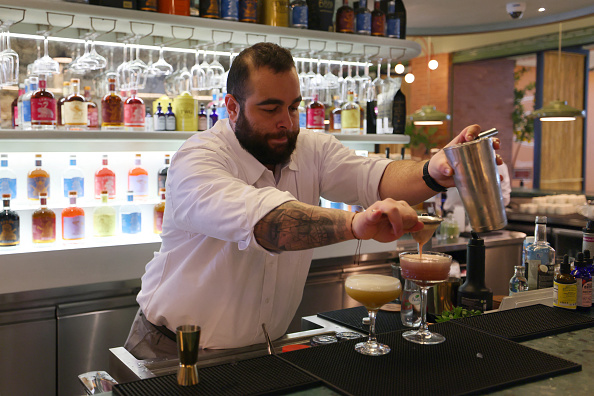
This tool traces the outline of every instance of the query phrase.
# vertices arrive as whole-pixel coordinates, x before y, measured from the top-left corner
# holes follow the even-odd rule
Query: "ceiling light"
[[[406,82],[410,84],[410,83],[414,82],[415,78],[414,74],[411,73],[407,73],[404,78]]]
[[[544,9],[546,8],[542,7],[538,9],[539,12],[543,12],[546,10]]]
[[[437,61],[433,59],[429,61],[428,66],[430,70],[436,70],[438,67],[438,61]]]
[[[398,74],[402,74],[405,70],[405,66],[402,64],[400,63],[395,66],[395,72]]]
[[[449,114],[444,113],[437,110],[435,106],[431,105],[423,105],[420,109],[414,112],[409,118],[416,125],[442,125],[444,121],[451,119]]]

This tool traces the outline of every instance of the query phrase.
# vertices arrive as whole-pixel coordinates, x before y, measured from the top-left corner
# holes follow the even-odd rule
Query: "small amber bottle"
[[[562,265],[561,263],[559,273],[555,275],[553,291],[553,306],[571,310],[575,310],[577,305],[577,283],[575,277],[571,273],[571,269],[568,255],[564,255]]]

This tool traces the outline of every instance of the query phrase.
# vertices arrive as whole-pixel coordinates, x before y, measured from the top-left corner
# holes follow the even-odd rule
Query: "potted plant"
[[[439,128],[435,127],[429,128],[425,126],[418,127],[412,123],[408,123],[405,127],[405,135],[410,136],[410,142],[404,146],[411,149],[411,157],[423,158],[429,153],[431,149],[438,146],[438,142],[433,138]]]
[[[530,116],[530,112],[526,111],[522,102],[528,91],[532,91],[535,87],[535,83],[531,82],[522,88],[521,89],[517,87],[517,83],[523,74],[528,70],[524,67],[514,72],[514,79],[516,83],[514,89],[514,109],[511,115],[513,126],[513,131],[516,141],[520,143],[523,142],[530,143],[534,137],[534,119]],[[520,151],[520,145],[517,145],[515,152],[512,159],[512,168],[514,167],[518,155]]]

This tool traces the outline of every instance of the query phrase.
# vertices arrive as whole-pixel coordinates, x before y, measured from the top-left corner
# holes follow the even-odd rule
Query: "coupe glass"
[[[421,254],[418,252],[404,252],[399,254],[401,273],[402,277],[412,281],[418,285],[421,290],[421,322],[418,329],[407,331],[403,333],[403,337],[407,340],[414,343],[431,345],[441,343],[445,341],[445,337],[437,333],[429,332],[428,325],[426,320],[427,298],[427,292],[428,288],[448,280],[452,258],[450,255],[436,252],[425,252]]]
[[[384,344],[377,342],[375,328],[376,314],[381,306],[399,297],[401,292],[401,284],[398,278],[384,275],[374,274],[355,274],[346,279],[345,284],[346,293],[352,298],[362,304],[367,308],[370,320],[368,341],[355,344],[355,350],[362,354],[372,356],[378,356],[386,354],[390,352],[390,347]]]
[[[48,51],[48,39],[46,36],[44,39],[44,56],[37,59],[33,62],[33,66],[32,70],[34,74],[41,75],[58,74],[60,70],[59,69],[59,63],[49,56]]]

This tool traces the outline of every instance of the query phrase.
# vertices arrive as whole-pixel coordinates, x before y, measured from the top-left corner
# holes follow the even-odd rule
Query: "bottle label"
[[[576,309],[577,297],[577,286],[575,283],[571,284],[562,284],[554,281],[553,292],[553,306],[572,310]]]
[[[82,125],[86,126],[88,122],[88,106],[86,102],[74,101],[69,102],[64,102],[62,114],[64,125]]]
[[[144,109],[144,105],[139,103],[132,104],[124,104],[124,122],[126,126],[140,126],[138,127],[144,126],[145,114]]]
[[[397,21],[399,21],[395,18],[391,19],[388,19],[387,22],[387,36],[390,37],[396,37],[397,35]]]
[[[539,270],[541,265],[547,266],[548,269],[549,261],[549,250],[547,249],[531,250],[529,248],[526,254],[527,274],[528,287],[532,290],[537,289],[538,283]]]
[[[174,116],[168,116],[167,118],[166,116],[165,126],[165,130],[170,131],[175,131],[176,129],[176,117]]]
[[[343,12],[340,16],[339,20],[337,22],[337,32],[349,33],[353,33],[354,31],[354,13],[352,12]]]
[[[238,0],[221,0],[221,17],[222,19],[233,20],[238,20]]]
[[[154,127],[155,131],[165,131],[166,129],[166,125],[165,116],[158,116],[154,117]]]
[[[164,211],[155,211],[154,214],[154,229],[155,233],[161,233],[162,231],[162,227]]]
[[[205,131],[207,128],[208,130],[208,122],[207,117],[199,117],[198,130],[201,131]]]
[[[487,302],[485,299],[481,299],[466,297],[461,297],[461,303],[460,305],[467,309],[479,310],[479,311],[483,312],[487,310]]]
[[[592,306],[592,283],[591,279],[576,278],[577,284],[577,307],[583,307],[587,308]]]
[[[257,0],[245,0],[240,2],[239,7],[239,20],[243,22],[247,22],[256,23],[257,21]]]
[[[115,235],[116,223],[116,219],[115,214],[101,213],[95,213],[93,217],[94,229],[96,236],[111,236]]]
[[[89,107],[91,108],[88,108],[88,127],[90,127],[95,128],[99,126],[99,118],[98,109],[93,107]]]
[[[325,112],[323,108],[307,108],[307,129],[324,129]]]
[[[54,98],[41,97],[39,98],[31,98],[31,121],[34,122],[45,121],[56,122],[56,102]]]
[[[148,175],[136,175],[132,176],[129,176],[129,190],[134,192],[134,196],[144,196],[148,195]]]
[[[64,197],[68,198],[70,191],[76,191],[78,198],[84,197],[84,177],[75,177],[71,178],[63,178],[64,188]]]
[[[158,188],[159,190],[163,188],[165,188],[166,178],[167,180],[167,174],[161,175],[160,173],[158,176]]]
[[[122,233],[129,234],[133,234],[140,233],[141,229],[141,212],[132,212],[134,213],[123,214],[121,215],[122,227]]]
[[[34,242],[54,242],[56,235],[56,226],[55,217],[47,216],[41,217],[33,217],[32,224],[32,233]]]
[[[63,217],[63,239],[68,240],[72,240],[81,239],[85,237],[85,218],[83,214],[79,216],[69,217]]]
[[[28,101],[23,101],[22,107],[23,117],[23,122],[31,122],[31,104],[30,100]]]
[[[123,124],[124,120],[123,103],[121,102],[116,103],[112,102],[103,102],[101,108],[102,106],[102,124]]]
[[[360,113],[359,109],[350,109],[344,110],[344,108],[341,112],[341,129],[360,129]]]
[[[341,119],[342,118],[341,113],[335,113],[333,116],[333,129],[336,130],[340,131],[342,126]]]
[[[116,184],[115,179],[115,174],[110,176],[99,176],[95,177],[95,197],[101,197],[101,191],[106,190],[108,191],[108,198],[115,198],[116,192],[115,188]]]
[[[20,241],[20,222],[18,218],[2,218],[0,221],[0,245],[17,245]]]
[[[27,179],[27,183],[28,199],[39,199],[39,194],[43,192],[47,193],[48,198],[50,197],[49,190],[50,186],[49,177],[31,177]]]
[[[11,194],[11,199],[15,199],[17,196],[16,191],[17,193],[16,184],[16,178],[0,178],[0,194]]]
[[[359,13],[361,14],[357,14],[356,21],[356,23],[357,33],[362,34],[370,34],[371,32],[371,14],[369,13]]]
[[[538,289],[548,288],[553,286],[554,278],[554,265],[543,265],[541,264],[538,268],[537,290]]]
[[[16,106],[13,106],[13,111],[14,115],[13,120],[13,127],[18,127],[19,125],[19,118],[18,109],[18,105],[14,105]]]
[[[291,10],[292,11],[291,18],[291,26],[295,27],[304,28],[308,27],[308,6],[293,6]]]

